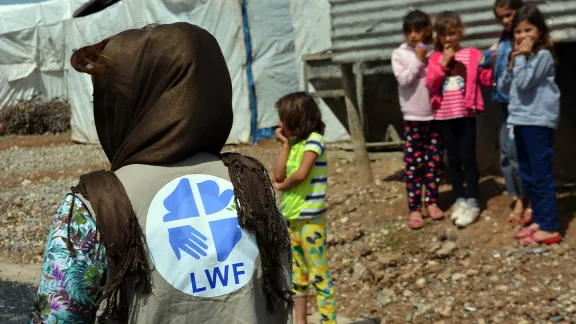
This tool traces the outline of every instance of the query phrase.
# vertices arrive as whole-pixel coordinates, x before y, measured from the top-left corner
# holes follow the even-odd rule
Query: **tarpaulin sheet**
[[[63,21],[71,16],[71,12],[81,4],[82,0],[54,0],[46,2],[31,4],[0,6],[0,108],[39,93],[49,98],[56,97],[67,97],[64,73],[65,57],[65,37],[63,33]]]
[[[82,143],[96,143],[98,139],[93,125],[92,88],[90,76],[70,70],[68,61],[73,50],[96,42],[129,28],[140,28],[152,23],[168,23],[184,21],[201,26],[213,34],[220,44],[229,68],[233,85],[234,124],[228,143],[249,143],[251,132],[251,115],[246,67],[246,49],[243,32],[241,0],[123,0],[97,13],[84,17],[72,19],[73,12],[83,4],[85,0],[52,0],[37,4],[0,6],[0,108],[36,93],[41,93],[47,97],[67,97],[72,105],[72,139]],[[305,1],[273,0],[249,0],[247,4],[253,54],[253,74],[257,98],[257,128],[275,126],[278,118],[274,103],[280,96],[298,89],[301,54],[323,51],[326,43],[330,41],[328,24],[316,25],[303,21],[302,15],[319,16],[329,20],[329,11],[318,4],[328,0]],[[328,126],[326,137],[328,141],[347,139],[347,132],[326,106],[322,105],[323,116]],[[314,35],[314,40],[303,40]]]
[[[233,126],[228,143],[247,143],[250,135],[250,114],[247,96],[247,83],[243,67],[244,62],[240,7],[236,1],[165,1],[151,0],[141,1],[123,0],[98,13],[84,17],[68,21],[66,27],[69,49],[76,48],[96,42],[129,28],[139,28],[152,23],[169,23],[183,21],[198,25],[212,33],[218,41],[226,58],[232,80],[234,92],[233,96],[234,118]],[[70,70],[68,76],[68,93],[74,106],[74,111],[72,115],[73,139],[80,142],[91,142],[98,141],[93,124],[91,88],[90,77]]]
[[[307,54],[315,54],[325,52],[331,48],[330,28],[330,5],[328,0],[288,0],[290,7],[292,25],[294,29],[295,52],[298,71],[302,71],[303,67],[302,55]],[[320,107],[326,127],[325,139],[330,142],[349,140],[350,136],[348,132],[324,101],[320,100]],[[302,72],[297,75],[302,88],[304,82]],[[309,89],[314,90],[313,86],[309,84]]]
[[[253,62],[252,68],[256,92],[258,128],[264,128],[276,126],[278,122],[278,115],[274,105],[278,98],[284,95],[299,90],[298,78],[294,40],[294,30],[292,26],[289,7],[287,0],[247,0],[247,9],[252,45]]]

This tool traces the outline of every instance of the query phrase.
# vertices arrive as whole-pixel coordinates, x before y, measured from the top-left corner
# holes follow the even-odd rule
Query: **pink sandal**
[[[519,214],[516,212],[512,212],[509,217],[508,223],[511,225],[527,225],[531,224],[533,219],[532,216],[532,209],[530,208],[526,208],[523,212]]]
[[[422,217],[422,215],[418,216],[416,216],[411,213],[409,217],[409,226],[411,229],[416,230],[422,228],[424,225],[424,221]]]
[[[521,232],[515,235],[515,238],[518,239],[522,239],[530,237],[537,231],[539,230],[532,227],[525,227]]]
[[[427,207],[427,209],[429,217],[433,220],[440,220],[444,219],[445,215],[439,207],[435,205],[431,205]],[[436,212],[435,213],[431,212],[431,208],[436,210]]]
[[[522,243],[524,246],[528,246],[534,243],[538,244],[539,245],[551,245],[560,243],[562,239],[561,235],[557,234],[545,239],[540,240],[535,238],[535,234],[533,234],[523,240]]]

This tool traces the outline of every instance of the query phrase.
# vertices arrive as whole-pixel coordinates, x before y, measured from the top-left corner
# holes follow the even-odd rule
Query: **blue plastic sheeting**
[[[252,68],[253,57],[252,50],[252,43],[248,19],[247,0],[243,0],[242,3],[243,27],[246,53],[246,70],[249,87],[249,96],[251,115],[251,125],[252,145],[257,143],[262,139],[274,137],[274,131],[270,128],[259,129],[258,126],[257,99],[253,73]]]

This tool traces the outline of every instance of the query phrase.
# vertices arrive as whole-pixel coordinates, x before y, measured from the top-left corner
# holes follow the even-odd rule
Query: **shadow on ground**
[[[32,285],[14,282],[10,281],[0,280],[0,323],[6,324],[19,323],[25,323],[32,308],[33,301],[33,297],[37,289],[37,288]]]
[[[375,324],[379,323],[379,321],[377,322],[373,320],[359,319],[352,319],[344,318],[340,316],[338,316],[337,321],[340,324]],[[308,317],[308,323],[313,324],[320,323],[320,318],[318,314],[319,313],[315,313]]]

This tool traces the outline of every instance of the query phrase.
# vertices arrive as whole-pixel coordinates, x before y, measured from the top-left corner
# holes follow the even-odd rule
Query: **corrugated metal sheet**
[[[331,5],[332,43],[333,59],[337,62],[348,63],[360,61],[389,60],[392,52],[403,41],[402,26],[402,18],[410,9],[420,9],[432,16],[444,10],[453,10],[459,12],[466,27],[464,45],[477,47],[481,49],[490,47],[497,39],[501,33],[502,28],[497,22],[493,13],[494,0],[462,0],[458,1],[438,0],[330,0]],[[552,36],[556,41],[576,40],[576,0],[528,1],[537,3],[548,19],[548,23],[553,31]]]

